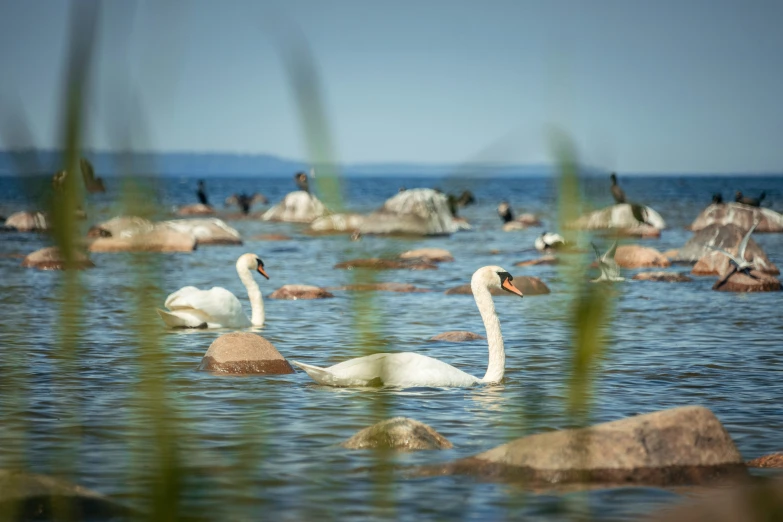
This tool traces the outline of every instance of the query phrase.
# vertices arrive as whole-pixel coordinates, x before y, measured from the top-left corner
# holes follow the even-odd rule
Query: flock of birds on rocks
[[[505,356],[503,339],[491,292],[499,289],[522,297],[523,293],[513,283],[513,276],[503,267],[492,265],[479,268],[472,276],[470,287],[486,330],[489,356],[488,368],[483,378],[473,376],[439,360],[412,352],[382,353],[348,360],[327,368],[291,361],[318,383],[331,386],[420,386],[455,387],[498,382],[503,379]],[[436,189],[402,189],[378,211],[367,215],[333,215],[311,194],[307,174],[300,172],[293,177],[299,191],[288,194],[282,202],[264,213],[260,219],[310,222],[312,229],[349,232],[358,240],[365,233],[377,233],[380,221],[390,234],[400,230],[424,231],[423,235],[449,233],[471,226],[458,215],[458,209],[475,201],[474,195],[467,190],[458,196],[447,195]],[[206,290],[187,285],[169,295],[164,302],[165,309],[156,311],[169,328],[227,328],[238,329],[264,325],[265,317],[263,296],[253,273],[269,278],[261,258],[250,252],[239,256],[235,270],[247,291],[251,309],[250,318],[244,311],[241,301],[226,288],[216,287]],[[618,229],[643,237],[652,229],[664,228],[663,221],[650,207],[628,201],[613,172],[610,189],[617,206],[597,211],[583,221],[584,229]],[[753,221],[734,252],[711,244],[705,246],[727,257],[732,269],[725,279],[736,273],[753,277],[754,262],[745,258],[750,238],[759,225],[762,216],[754,215]],[[603,253],[592,244],[601,274],[594,282],[610,282],[623,281],[615,255],[619,246],[615,242]],[[515,218],[510,203],[503,201],[496,207],[505,231],[511,231],[542,225],[536,216],[527,213]],[[541,252],[558,252],[572,248],[559,233],[545,232],[535,238],[534,247]],[[215,213],[210,205],[204,180],[196,185],[199,204],[179,209],[180,215],[209,215]],[[263,195],[239,193],[226,198],[225,205],[237,205],[246,216],[254,204],[268,202]],[[95,178],[92,166],[84,159],[81,164],[87,190],[104,190],[101,178]],[[766,193],[757,198],[747,198],[737,191],[736,202],[751,209],[758,208]],[[68,173],[58,172],[53,179],[53,187],[60,190]],[[720,197],[716,195],[713,205],[722,205]]]

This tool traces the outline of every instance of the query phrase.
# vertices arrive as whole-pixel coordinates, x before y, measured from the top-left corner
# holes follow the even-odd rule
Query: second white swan
[[[493,288],[500,288],[523,297],[523,293],[512,284],[513,277],[500,266],[487,266],[479,269],[472,275],[471,288],[485,326],[488,340],[489,360],[487,371],[483,378],[478,378],[439,360],[412,352],[392,353],[381,353],[349,360],[327,368],[323,368],[294,361],[290,362],[302,369],[319,384],[342,387],[384,386],[405,387],[425,386],[432,387],[464,387],[482,383],[496,383],[501,381],[504,375],[505,358],[504,345],[498,318],[490,291]]]
[[[157,313],[170,328],[246,328],[252,326],[263,326],[265,318],[262,294],[251,273],[256,271],[269,280],[262,260],[252,253],[247,253],[240,256],[236,263],[236,269],[240,279],[247,289],[253,315],[249,319],[243,311],[241,303],[233,293],[221,287],[214,287],[208,290],[201,290],[192,286],[184,287],[168,296],[164,305],[169,311],[157,309]]]

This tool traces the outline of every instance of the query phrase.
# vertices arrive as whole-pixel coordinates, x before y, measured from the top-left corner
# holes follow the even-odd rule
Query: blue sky
[[[102,2],[97,53],[90,81],[86,146],[101,149],[132,148],[162,150],[267,153],[306,160],[305,129],[283,59],[291,43],[307,41],[315,59],[334,156],[342,162],[463,162],[480,160],[537,163],[550,161],[549,129],[564,128],[577,143],[581,160],[603,168],[627,172],[783,172],[783,68],[779,66],[783,50],[783,1],[724,1],[574,0],[570,1],[348,0],[225,1],[191,0],[178,2]],[[36,147],[58,146],[70,2],[0,0],[0,116],[22,107],[30,123]],[[4,142],[5,147],[30,144]]]

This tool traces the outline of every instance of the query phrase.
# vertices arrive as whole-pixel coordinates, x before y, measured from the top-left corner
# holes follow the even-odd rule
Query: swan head
[[[486,266],[477,270],[473,275],[471,281],[471,286],[474,287],[478,286],[490,289],[499,288],[523,297],[523,293],[513,285],[513,276],[500,266]]]
[[[243,270],[251,271],[256,271],[262,275],[267,279],[269,279],[269,277],[265,271],[263,262],[260,257],[252,253],[245,253],[238,258],[236,265],[238,271]]]

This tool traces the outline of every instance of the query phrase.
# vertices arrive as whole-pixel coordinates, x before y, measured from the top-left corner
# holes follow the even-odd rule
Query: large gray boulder
[[[386,201],[381,209],[366,216],[358,231],[363,234],[437,235],[447,235],[455,232],[460,228],[454,220],[449,208],[447,196],[432,189],[420,188],[402,191]]]
[[[661,230],[666,229],[666,223],[658,212],[647,206],[639,205],[644,222],[640,222],[634,214],[634,207],[627,203],[622,203],[591,212],[579,218],[569,226],[573,228],[584,230],[621,229],[632,235],[651,235],[650,229]],[[638,234],[632,234],[635,228],[639,230]]]
[[[328,210],[318,198],[306,191],[301,190],[288,193],[281,202],[267,210],[260,218],[265,221],[276,221],[306,223],[310,223],[318,218],[329,214]]]
[[[219,337],[212,343],[204,356],[198,369],[215,372],[234,374],[289,374],[294,373],[293,368],[269,341],[258,335],[247,332],[233,332]]]
[[[696,218],[690,226],[691,231],[696,232],[712,225],[734,225],[745,231],[749,230],[755,221],[760,220],[755,232],[783,232],[783,214],[767,208],[754,207],[738,203],[726,203],[724,204],[711,204]]]
[[[443,436],[429,426],[413,419],[402,417],[396,417],[378,423],[362,430],[341,444],[346,449],[394,449],[407,451],[441,449],[449,449],[454,446]]]
[[[532,483],[590,483],[619,484],[634,483],[667,485],[705,482],[721,476],[748,476],[741,456],[729,435],[716,417],[708,409],[697,406],[687,406],[631,417],[586,428],[556,431],[528,436],[497,447],[486,452],[445,465],[422,468],[422,474],[472,474],[503,479],[528,481]]]
[[[734,256],[748,229],[744,229],[732,224],[724,225],[712,224],[695,233],[678,252],[674,260],[677,261],[695,263],[708,256],[718,262],[726,259],[724,255],[714,251],[713,248],[719,248],[731,252]],[[751,236],[745,252],[745,259],[752,262],[756,270],[774,274],[779,273],[778,269],[769,259],[762,249]],[[704,275],[722,272],[709,268],[713,263],[709,263],[709,259],[705,259],[705,268],[693,271],[698,275]]]

